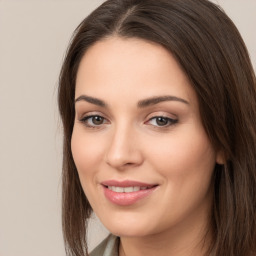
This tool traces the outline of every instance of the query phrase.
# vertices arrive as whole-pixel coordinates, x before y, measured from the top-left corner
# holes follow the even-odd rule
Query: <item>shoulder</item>
[[[89,255],[90,256],[118,256],[119,241],[119,237],[117,237],[115,236],[111,234],[101,242]]]

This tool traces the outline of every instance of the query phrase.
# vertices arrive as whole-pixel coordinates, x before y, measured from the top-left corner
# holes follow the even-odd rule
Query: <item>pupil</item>
[[[168,121],[166,118],[161,117],[157,117],[157,120],[156,121],[159,126],[162,126],[167,125]]]
[[[94,118],[93,116],[93,123],[97,125],[98,125],[102,124],[103,120],[103,118],[99,116],[95,116]]]

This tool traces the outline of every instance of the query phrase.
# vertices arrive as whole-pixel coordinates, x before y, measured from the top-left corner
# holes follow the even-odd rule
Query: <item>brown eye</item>
[[[99,125],[103,124],[104,120],[104,118],[100,116],[95,116],[91,118],[93,120],[91,120],[94,125]]]
[[[103,125],[107,123],[108,123],[107,119],[104,118],[104,117],[97,115],[89,115],[91,116],[86,116],[80,120],[84,125],[88,127],[95,128],[99,127],[99,128]]]
[[[157,116],[152,118],[147,122],[147,123],[157,127],[166,127],[176,124],[178,121],[178,119],[174,119],[167,117],[161,116]]]
[[[163,126],[167,125],[169,121],[168,118],[162,117],[157,117],[156,120],[156,124],[159,126]]]

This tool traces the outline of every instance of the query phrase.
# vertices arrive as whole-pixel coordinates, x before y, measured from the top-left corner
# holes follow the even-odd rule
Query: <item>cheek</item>
[[[102,141],[98,136],[90,136],[90,134],[86,134],[81,127],[76,127],[75,125],[73,132],[71,142],[71,149],[73,157],[78,173],[79,177],[83,190],[93,209],[97,209],[98,196],[97,195],[97,189],[95,189],[98,185],[96,177],[98,172],[100,172],[101,166],[101,162],[104,156]]]
[[[89,178],[99,170],[99,165],[102,158],[104,154],[103,153],[103,149],[102,142],[101,144],[99,139],[95,140],[95,136],[86,135],[80,127],[78,128],[74,127],[74,128],[71,141],[71,149],[74,161],[77,168],[78,173],[82,182],[86,182],[88,180],[81,177],[84,177]]]
[[[201,131],[195,128],[195,132],[191,130],[170,136],[154,142],[154,147],[150,146],[151,150],[148,153],[151,164],[167,181],[171,182],[178,187],[184,186],[185,184],[189,187],[211,179],[212,174],[215,164],[216,155],[204,131]]]
[[[199,137],[195,133],[193,137],[184,134],[181,136],[176,135],[171,138],[167,138],[164,140],[155,141],[154,145],[148,153],[147,159],[150,159],[150,165],[163,177],[162,196],[158,201],[159,206],[162,210],[162,218],[166,220],[168,223],[174,220],[178,222],[185,218],[202,209],[207,210],[211,201],[211,186],[212,176],[215,164],[215,152],[203,132]]]

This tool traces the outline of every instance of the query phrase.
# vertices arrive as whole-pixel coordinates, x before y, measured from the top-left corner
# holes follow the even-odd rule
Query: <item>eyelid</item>
[[[178,119],[177,115],[173,114],[174,113],[170,113],[163,111],[154,111],[156,112],[152,112],[145,118],[148,120],[153,119],[151,118],[162,117],[167,118],[172,120],[176,120]]]
[[[108,120],[108,119],[105,114],[101,113],[103,112],[95,111],[86,111],[88,112],[83,111],[83,113],[81,110],[80,114],[78,111],[77,114],[77,118],[79,121],[86,118],[86,117],[97,116],[103,117],[103,118]]]

